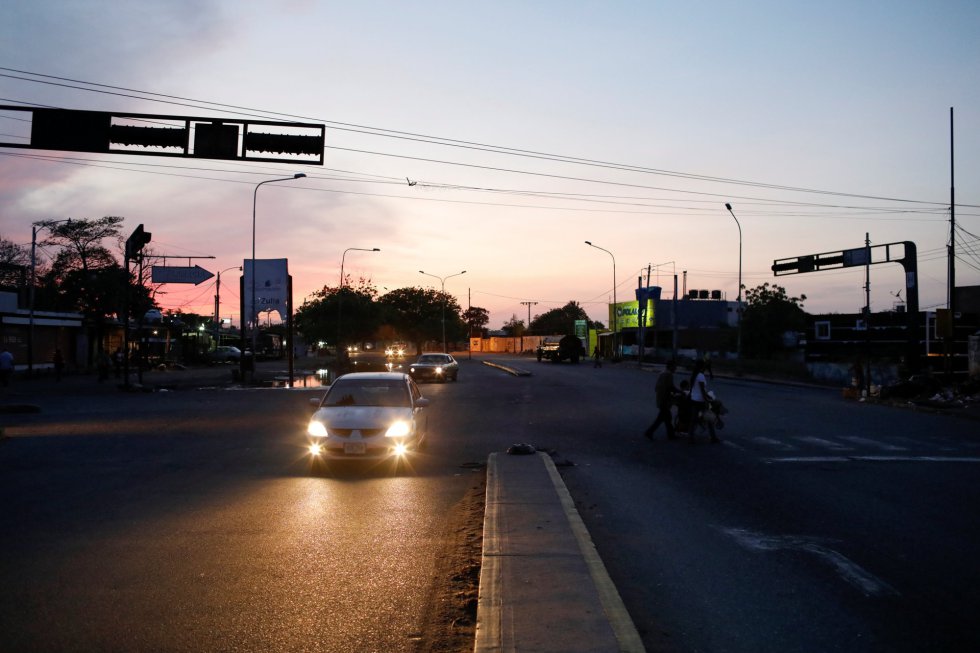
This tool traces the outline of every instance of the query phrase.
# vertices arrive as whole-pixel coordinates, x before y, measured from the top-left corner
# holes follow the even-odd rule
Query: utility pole
[[[955,284],[955,199],[954,166],[953,112],[951,106],[950,111],[950,172],[951,176],[950,201],[950,241],[948,255],[948,314],[949,312],[947,331],[944,335],[945,345],[945,371],[948,381],[952,380],[953,368],[952,361],[955,345],[955,321],[956,317]]]
[[[866,232],[865,251],[866,273],[866,282],[865,287],[866,295],[865,318],[864,322],[865,332],[865,354],[866,358],[865,389],[868,400],[870,400],[871,394],[871,329],[870,322],[871,318],[870,299],[870,274],[871,254],[869,233]]]
[[[531,305],[537,305],[538,302],[534,301],[521,301],[520,304],[528,306],[528,321],[525,330],[529,329],[530,325],[531,317]],[[523,344],[523,333],[522,331],[521,340],[520,353],[523,353],[524,349]]]

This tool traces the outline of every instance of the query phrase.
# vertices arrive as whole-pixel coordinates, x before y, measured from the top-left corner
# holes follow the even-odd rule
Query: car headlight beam
[[[307,432],[310,435],[316,437],[325,437],[328,435],[327,430],[325,426],[322,422],[315,420],[311,420],[308,425]]]
[[[411,426],[409,422],[402,420],[398,420],[390,425],[385,434],[386,437],[404,437],[410,435],[411,431]]]

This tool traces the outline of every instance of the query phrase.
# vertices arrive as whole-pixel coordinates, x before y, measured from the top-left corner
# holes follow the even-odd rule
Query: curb
[[[509,653],[520,650],[561,653],[602,651],[645,652],[642,641],[549,454],[539,452],[534,456],[501,457],[491,453],[487,465],[487,495],[484,524],[484,537],[474,653]]]
[[[532,376],[531,372],[522,369],[491,361],[483,361],[483,364],[494,368],[502,370],[514,376]]]

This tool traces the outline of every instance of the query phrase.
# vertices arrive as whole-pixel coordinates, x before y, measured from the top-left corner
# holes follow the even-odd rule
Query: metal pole
[[[220,345],[220,294],[221,274],[230,270],[237,269],[241,272],[242,266],[233,266],[218,272],[217,275],[215,301],[215,315],[214,319],[215,325],[215,337],[218,345]]]
[[[29,292],[29,320],[28,343],[28,370],[27,375],[29,380],[33,375],[33,354],[34,344],[33,340],[34,326],[34,312],[35,296],[36,274],[36,245],[37,227],[35,222],[32,227],[31,262],[31,272]]]
[[[258,328],[258,309],[256,305],[256,216],[257,194],[259,187],[265,184],[302,178],[306,177],[305,173],[296,173],[292,177],[271,179],[260,182],[254,187],[253,196],[252,237],[251,264],[251,308],[248,317],[251,321],[251,334],[253,375],[256,355]],[[243,351],[242,362],[243,382],[244,380],[244,368],[245,356]],[[243,330],[244,328],[244,319],[243,315]]]
[[[737,336],[737,360],[741,362],[742,320],[742,306],[741,302],[742,286],[742,231],[738,220],[733,211],[730,203],[725,203],[726,208],[735,220],[738,228],[739,236],[739,256],[738,279],[737,308],[738,325]]]
[[[445,281],[450,278],[461,275],[466,273],[466,269],[461,272],[442,277],[419,270],[421,274],[439,279],[441,283],[442,305],[442,328],[443,352],[448,353],[448,349],[446,337],[445,324],[445,307],[446,303],[445,292]]]
[[[584,241],[587,245],[606,252],[612,258],[613,270],[613,356],[615,361],[618,357],[618,325],[616,285],[617,285],[616,268],[616,264],[615,257],[612,252],[604,248],[595,245],[589,241]]]
[[[527,327],[525,330],[529,329],[531,318],[531,306],[539,303],[535,301],[521,301],[520,303],[527,306],[528,310],[528,320]],[[522,332],[521,341],[521,353],[523,353],[523,334]]]
[[[352,247],[344,250],[342,257],[342,261],[340,271],[340,279],[337,296],[338,304],[337,334],[336,353],[338,360],[340,360],[341,354],[340,348],[341,344],[341,329],[342,303],[344,283],[344,269],[346,253],[349,251],[358,251],[377,252],[382,251],[378,248],[362,248]]]

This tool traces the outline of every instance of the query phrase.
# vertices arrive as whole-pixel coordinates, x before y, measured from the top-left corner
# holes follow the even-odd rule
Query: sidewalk
[[[644,652],[642,642],[601,560],[562,480],[549,455],[539,452],[532,455],[491,454],[488,461],[484,537],[476,632],[475,653],[530,651],[546,653],[609,652]]]

